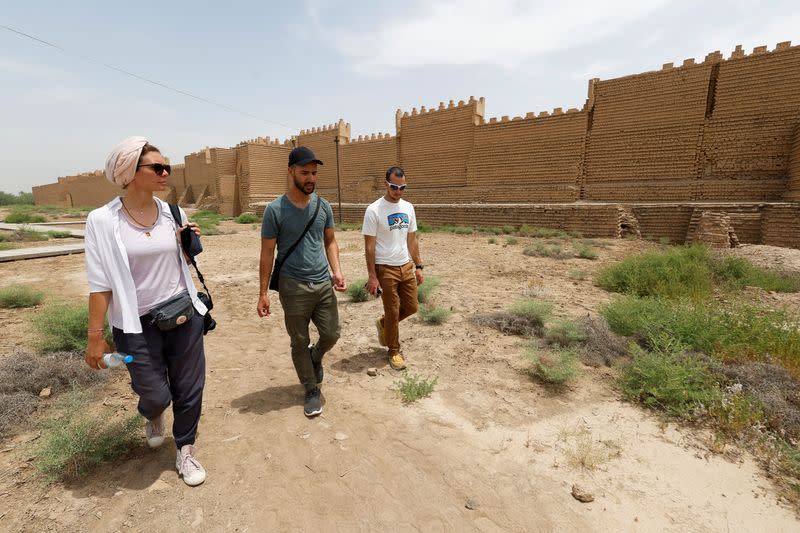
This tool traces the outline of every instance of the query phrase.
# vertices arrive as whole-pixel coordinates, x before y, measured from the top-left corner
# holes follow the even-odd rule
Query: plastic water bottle
[[[111,353],[105,353],[103,356],[103,362],[107,368],[111,368],[119,366],[123,364],[127,364],[131,363],[134,359],[132,355],[128,355],[115,352]]]

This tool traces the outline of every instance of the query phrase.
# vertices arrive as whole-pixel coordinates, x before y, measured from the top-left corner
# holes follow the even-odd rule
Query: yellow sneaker
[[[381,318],[376,320],[375,324],[377,329],[378,335],[378,341],[381,346],[386,346],[383,318]]]
[[[402,370],[406,368],[405,360],[402,354],[398,353],[389,356],[389,363],[392,369],[397,370]]]

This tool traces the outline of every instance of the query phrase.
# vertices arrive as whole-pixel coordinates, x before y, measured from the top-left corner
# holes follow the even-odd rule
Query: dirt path
[[[523,256],[524,238],[516,246],[486,243],[488,238],[427,233],[421,239],[427,274],[443,278],[433,295],[437,305],[454,310],[445,326],[426,326],[414,317],[400,328],[412,373],[439,377],[433,397],[404,407],[391,388],[399,376],[390,370],[376,341],[373,322],[381,311],[378,300],[355,305],[340,297],[343,339],[325,359],[324,414],[310,421],[302,415],[302,392],[292,368],[280,305],[273,296],[273,316],[266,320],[256,317],[258,233],[250,226],[226,225],[237,234],[206,237],[202,265],[215,299],[218,330],[207,336],[208,375],[198,447],[209,476],[204,486],[189,489],[175,476],[172,440],[156,452],[141,447],[116,465],[104,467],[80,483],[46,488],[30,480],[22,446],[0,453],[0,530],[195,531],[554,531],[792,531],[799,527],[793,510],[779,503],[757,466],[744,452],[736,462],[707,452],[699,435],[661,423],[655,416],[620,401],[608,370],[584,368],[583,375],[565,392],[549,390],[528,378],[521,340],[474,327],[467,319],[473,313],[503,309],[521,295],[535,293],[555,303],[557,315],[584,315],[611,297],[592,285],[592,275],[602,264],[651,245],[635,241],[601,241],[600,261],[539,259]],[[85,298],[82,256],[45,259],[0,265],[0,287],[20,282],[34,283],[63,298]],[[338,233],[345,273],[350,281],[365,276],[361,236],[355,232]],[[3,354],[29,337],[25,312],[0,311],[0,320],[7,326],[0,345]],[[106,401],[132,413],[136,401],[122,376],[107,389]],[[569,494],[575,482],[593,493],[596,501],[583,505]],[[573,281],[565,273],[576,268],[588,272],[587,280]],[[368,367],[378,367],[378,376],[367,376]],[[27,432],[14,439],[17,443],[31,437]]]

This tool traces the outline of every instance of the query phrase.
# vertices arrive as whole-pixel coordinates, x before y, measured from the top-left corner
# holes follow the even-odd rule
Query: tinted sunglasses
[[[137,168],[146,167],[151,167],[156,174],[160,176],[165,170],[168,175],[171,174],[171,164],[152,163],[154,164],[143,164],[138,166]]]
[[[407,184],[399,185],[386,181],[390,189],[395,190],[403,191],[407,188]]]

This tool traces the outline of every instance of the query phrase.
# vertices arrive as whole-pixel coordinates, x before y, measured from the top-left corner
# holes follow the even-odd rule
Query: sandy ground
[[[0,445],[0,531],[288,531],[797,531],[800,527],[793,509],[782,503],[752,458],[745,451],[726,457],[712,454],[703,444],[706,434],[670,424],[621,400],[609,369],[588,369],[564,391],[546,388],[527,376],[523,341],[471,325],[469,315],[504,309],[518,297],[534,293],[555,303],[557,315],[574,317],[591,312],[612,297],[592,284],[593,273],[602,265],[654,245],[637,241],[599,241],[599,261],[537,259],[521,254],[527,238],[515,245],[489,244],[486,237],[427,234],[420,236],[427,274],[442,278],[433,300],[454,312],[443,326],[427,326],[413,316],[400,327],[411,373],[439,378],[432,397],[404,406],[392,388],[399,375],[391,371],[375,338],[374,320],[380,313],[380,302],[352,303],[340,295],[341,341],[325,359],[324,414],[310,421],[302,415],[302,392],[292,366],[279,302],[273,295],[273,317],[260,320],[255,313],[259,232],[250,225],[223,224],[236,234],[205,237],[201,266],[214,296],[218,329],[205,338],[208,370],[198,448],[209,477],[203,486],[191,489],[175,476],[173,440],[158,450],[139,449],[77,483],[44,486],[32,478],[22,443],[36,436],[34,428]],[[87,292],[82,255],[0,264],[0,287],[22,282],[45,288],[52,299],[84,300]],[[29,316],[37,311],[1,311],[0,354],[30,342]],[[337,233],[347,280],[365,277],[361,235],[352,231]],[[103,391],[104,401],[124,412],[134,412],[136,402],[123,373]],[[581,504],[570,493],[574,483],[593,493],[596,501]],[[573,281],[566,273],[577,268],[588,273],[587,280]],[[782,264],[800,265],[800,252],[791,250]],[[375,378],[365,374],[368,367],[379,369]]]

